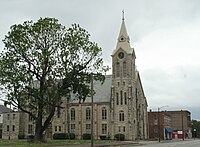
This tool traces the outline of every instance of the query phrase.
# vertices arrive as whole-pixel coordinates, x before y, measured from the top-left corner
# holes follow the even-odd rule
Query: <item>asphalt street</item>
[[[200,147],[200,140],[188,140],[190,141],[185,141],[171,142],[155,143],[151,143],[147,144],[149,143],[142,145],[133,145],[135,146],[128,145],[124,147],[133,147],[137,146],[144,147]]]

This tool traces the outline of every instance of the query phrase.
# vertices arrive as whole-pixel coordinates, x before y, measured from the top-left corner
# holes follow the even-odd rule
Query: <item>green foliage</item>
[[[120,134],[115,134],[114,137],[115,139],[121,141],[125,140],[125,135],[123,134],[118,133]]]
[[[75,139],[75,137],[76,137],[74,133],[56,133],[54,134],[53,135],[53,139],[59,140],[68,139]]]
[[[48,127],[56,110],[62,103],[61,98],[72,92],[76,95],[80,102],[84,102],[85,98],[89,95],[90,91],[89,84],[93,73],[94,80],[99,80],[103,82],[105,77],[103,75],[109,68],[103,65],[102,50],[96,43],[89,40],[90,35],[87,31],[76,24],[74,24],[68,29],[59,23],[57,19],[51,18],[41,18],[36,22],[30,21],[26,21],[22,24],[18,24],[11,26],[10,30],[3,41],[5,45],[4,51],[0,53],[0,83],[5,89],[8,94],[7,95],[8,100],[16,107],[32,116],[36,123],[36,139],[40,139],[43,135],[43,133]]]
[[[58,140],[69,139],[73,139],[71,140],[75,139],[75,134],[73,133],[57,133],[53,134],[53,139]]]
[[[82,139],[85,140],[90,140],[91,138],[91,134],[85,133],[82,135]]]
[[[32,143],[34,142],[34,135],[28,135],[27,138],[27,142]]]
[[[68,133],[66,134],[67,138],[68,139],[72,139],[72,140],[76,138],[74,137],[76,137],[74,133]]]
[[[192,136],[195,138],[200,138],[200,121],[194,120],[192,120]]]
[[[11,141],[7,139],[0,139],[0,147],[9,147],[7,146],[14,147],[53,147],[57,146],[55,147],[63,146],[61,147],[67,146],[71,147],[75,146],[74,147],[78,145],[81,146],[81,145],[84,146],[90,146],[91,142],[90,140],[50,140],[47,142],[42,144],[38,142],[36,143],[30,143],[26,141],[28,140],[24,140],[22,139],[18,140],[16,139]],[[107,144],[109,144],[113,142],[114,141],[108,140],[110,141],[104,140],[95,140],[94,143],[99,145],[101,146],[100,144],[102,144],[102,146],[106,143]]]
[[[101,138],[99,139],[103,140],[107,140],[109,138],[107,136],[103,135],[99,137]]]
[[[25,139],[25,135],[18,135],[18,139]]]
[[[53,134],[53,139],[60,140],[67,139],[67,133],[57,133]]]

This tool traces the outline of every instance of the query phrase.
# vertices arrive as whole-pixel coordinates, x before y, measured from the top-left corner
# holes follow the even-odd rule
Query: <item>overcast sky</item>
[[[60,23],[68,27],[73,23],[78,23],[91,34],[91,40],[97,42],[103,49],[103,57],[106,64],[111,66],[111,54],[116,45],[117,39],[121,24],[122,18],[122,10],[125,10],[125,20],[126,26],[131,42],[132,47],[134,47],[136,54],[136,60],[137,68],[140,72],[144,90],[148,101],[148,108],[157,111],[158,107],[165,106],[170,106],[161,109],[164,110],[189,110],[192,114],[193,119],[200,119],[200,101],[199,97],[200,93],[200,14],[200,0],[112,0],[0,0],[0,40],[4,39],[4,36],[8,33],[10,26],[17,23],[21,23],[27,20],[37,20],[41,17],[53,17],[58,19]],[[4,46],[1,40],[0,45],[0,51]]]

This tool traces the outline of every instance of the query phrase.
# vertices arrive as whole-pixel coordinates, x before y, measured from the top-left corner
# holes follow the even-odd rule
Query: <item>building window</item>
[[[124,92],[124,104],[127,105],[127,94],[128,93]]]
[[[57,126],[55,126],[55,132],[57,132]]]
[[[9,120],[10,116],[10,114],[7,114],[7,120]]]
[[[124,113],[125,112],[121,111],[119,113],[119,121],[124,121]]]
[[[71,124],[71,133],[75,133],[75,124]]]
[[[61,113],[61,109],[59,108],[57,108],[57,118],[60,118]]]
[[[7,132],[9,132],[9,125],[7,125]]]
[[[158,119],[154,119],[154,125],[158,125]]]
[[[122,106],[123,104],[123,93],[124,92],[120,91],[120,100]]]
[[[33,117],[29,114],[29,120],[30,122],[33,121]]]
[[[121,132],[121,126],[118,126],[118,132]]]
[[[14,133],[15,129],[15,125],[12,126],[12,130]]]
[[[125,133],[125,126],[123,126],[123,130]]]
[[[86,108],[86,120],[90,120],[91,115],[90,108]]]
[[[13,116],[13,120],[15,120],[16,115],[14,113]]]
[[[123,62],[123,76],[126,77],[127,75],[127,73],[126,62]]]
[[[120,94],[116,93],[116,104],[119,105],[119,95]]]
[[[102,134],[107,134],[107,124],[102,124]]]
[[[91,133],[91,124],[86,124],[86,133]]]
[[[120,65],[118,61],[116,64],[116,77],[120,77]]]
[[[71,110],[71,121],[75,121],[75,109],[73,107]]]
[[[106,107],[103,107],[102,110],[102,120],[106,120],[107,118],[107,112]]]
[[[30,124],[28,126],[28,134],[33,134],[33,126],[34,125]]]
[[[59,126],[59,132],[61,132],[61,126]]]

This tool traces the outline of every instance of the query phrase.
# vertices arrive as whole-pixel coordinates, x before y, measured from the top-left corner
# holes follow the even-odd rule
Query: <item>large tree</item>
[[[90,37],[89,33],[78,25],[73,23],[69,29],[59,23],[57,19],[51,18],[41,18],[36,22],[30,21],[26,21],[22,24],[13,25],[3,41],[6,46],[0,55],[0,84],[3,85],[7,92],[7,100],[12,103],[12,105],[27,113],[34,118],[36,126],[35,133],[35,140],[39,141],[43,141],[44,133],[51,122],[56,109],[59,108],[62,102],[61,98],[72,92],[78,96],[80,102],[83,102],[90,92],[90,88],[89,84],[92,76],[95,80],[99,80],[103,81],[105,77],[103,75],[109,68],[103,65],[103,60],[101,56],[103,50],[94,42],[90,41]]]
[[[200,138],[200,121],[196,120],[192,120],[192,136],[195,138]]]

